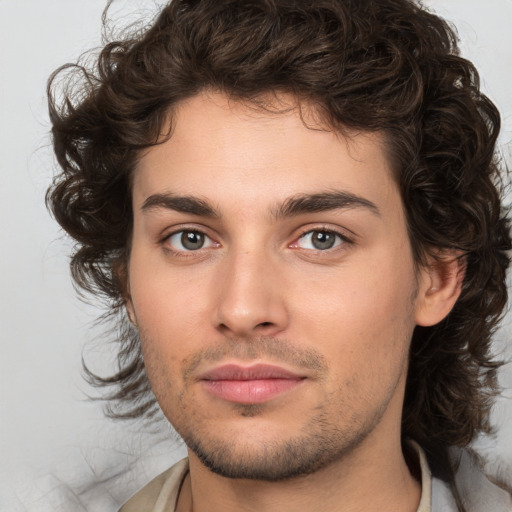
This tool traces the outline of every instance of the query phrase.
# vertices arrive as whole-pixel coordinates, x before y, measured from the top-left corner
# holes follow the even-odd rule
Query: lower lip
[[[246,404],[254,404],[266,402],[280,395],[297,387],[304,379],[258,379],[256,380],[206,380],[202,381],[204,387],[212,394],[227,401]]]

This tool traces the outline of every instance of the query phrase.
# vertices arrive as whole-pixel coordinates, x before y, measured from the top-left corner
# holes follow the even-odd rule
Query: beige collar
[[[187,457],[157,477],[148,484],[134,496],[121,508],[119,512],[164,512],[175,511],[181,486],[189,470]],[[421,481],[422,489],[421,498],[417,512],[431,512],[431,496],[432,478],[430,469],[424,452],[418,444],[413,441],[408,442],[417,455],[421,470]]]

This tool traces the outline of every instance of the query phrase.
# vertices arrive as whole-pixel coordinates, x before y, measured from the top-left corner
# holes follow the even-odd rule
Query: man
[[[498,364],[489,355],[490,336],[506,303],[505,274],[510,246],[507,218],[501,213],[498,166],[493,153],[500,120],[494,105],[478,90],[478,75],[471,64],[458,56],[454,36],[446,23],[407,0],[300,0],[208,1],[176,0],[166,6],[152,27],[136,38],[107,45],[99,57],[97,76],[89,75],[86,86],[59,106],[50,94],[55,152],[63,170],[49,193],[49,203],[58,221],[79,244],[71,266],[78,285],[110,299],[113,313],[127,314],[130,323],[120,323],[119,372],[108,379],[90,375],[94,383],[113,387],[114,415],[121,417],[152,415],[157,403],[187,445],[189,457],[158,477],[121,508],[122,512],[339,510],[396,511],[464,510],[465,500],[457,488],[449,446],[464,447],[480,432],[489,431],[488,417]],[[509,499],[502,492],[492,511]]]

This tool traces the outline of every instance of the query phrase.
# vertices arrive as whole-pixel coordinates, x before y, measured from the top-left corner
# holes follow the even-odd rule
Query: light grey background
[[[81,510],[104,512],[112,510],[147,480],[179,457],[184,450],[169,440],[166,426],[150,432],[137,423],[114,423],[103,418],[100,403],[86,401],[86,393],[93,393],[80,378],[82,349],[105,369],[112,361],[110,349],[102,345],[98,330],[93,329],[93,321],[101,311],[78,301],[71,285],[67,266],[71,245],[48,215],[44,206],[44,195],[55,166],[50,150],[45,99],[45,82],[50,73],[61,64],[75,60],[80,53],[100,44],[103,0],[0,0],[0,405],[0,510],[58,511]],[[427,4],[455,23],[463,40],[462,53],[475,62],[483,78],[483,88],[502,110],[504,126],[500,141],[504,155],[512,163],[512,0],[428,0]],[[499,427],[497,439],[481,439],[475,444],[488,461],[488,470],[512,478],[512,365],[507,365],[499,376],[505,389],[492,416]],[[153,0],[116,0],[114,11],[122,26],[142,11],[149,17],[158,2]],[[496,335],[496,350],[512,358],[510,328],[505,328]]]

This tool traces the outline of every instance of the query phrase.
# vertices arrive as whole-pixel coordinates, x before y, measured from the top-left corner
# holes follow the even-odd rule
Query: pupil
[[[204,235],[200,233],[196,232],[183,232],[181,238],[181,242],[184,247],[189,250],[195,250],[199,249],[203,246],[204,242]]]
[[[335,242],[335,237],[332,233],[320,231],[313,233],[312,240],[313,246],[317,249],[323,250],[332,248]]]

